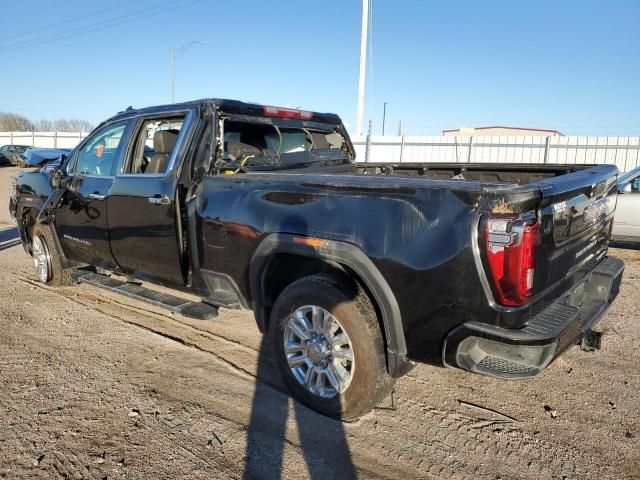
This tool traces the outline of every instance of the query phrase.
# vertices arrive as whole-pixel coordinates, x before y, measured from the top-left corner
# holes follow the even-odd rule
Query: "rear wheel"
[[[54,286],[64,286],[72,284],[69,273],[69,270],[62,267],[60,256],[56,248],[56,244],[51,233],[49,228],[40,224],[35,224],[31,232],[32,246],[32,255],[36,269],[36,273],[40,282]]]
[[[323,414],[352,421],[372,409],[390,392],[393,382],[386,369],[383,337],[374,308],[366,294],[360,288],[354,287],[336,277],[324,275],[314,275],[298,280],[289,286],[280,294],[273,308],[269,326],[269,333],[274,363],[291,392],[302,403]]]

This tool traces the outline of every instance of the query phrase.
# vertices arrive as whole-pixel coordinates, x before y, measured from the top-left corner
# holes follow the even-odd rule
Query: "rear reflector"
[[[267,116],[272,116],[284,118],[300,119],[305,120],[310,120],[313,116],[313,112],[287,108],[268,106],[264,106],[264,114]]]
[[[486,226],[486,250],[491,277],[499,303],[506,306],[522,306],[528,302],[533,293],[535,272],[536,250],[536,244],[539,228],[538,222],[527,223],[520,219],[499,217],[489,219]]]

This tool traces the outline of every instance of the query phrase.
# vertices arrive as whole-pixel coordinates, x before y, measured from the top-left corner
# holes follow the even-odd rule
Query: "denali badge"
[[[595,240],[591,242],[587,245],[587,246],[580,250],[575,254],[575,258],[577,259],[581,257],[591,249],[597,244],[597,241]]]
[[[93,245],[89,241],[70,236],[70,235],[65,234],[62,236],[66,239],[70,240],[87,245]]]

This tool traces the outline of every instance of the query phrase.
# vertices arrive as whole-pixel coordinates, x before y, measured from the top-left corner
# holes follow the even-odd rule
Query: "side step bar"
[[[119,280],[103,275],[85,270],[77,270],[72,273],[72,277],[79,283],[86,283],[101,288],[105,289],[176,312],[188,317],[200,320],[208,320],[217,317],[218,313],[217,307],[200,302],[195,302],[171,295],[152,290],[133,283]]]

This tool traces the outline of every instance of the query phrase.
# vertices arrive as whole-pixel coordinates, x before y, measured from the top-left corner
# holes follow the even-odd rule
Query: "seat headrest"
[[[168,130],[161,130],[155,132],[153,140],[153,144],[155,152],[161,154],[170,154],[172,151],[176,142],[178,134],[176,131]]]

